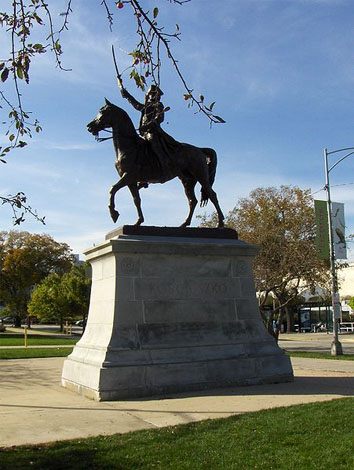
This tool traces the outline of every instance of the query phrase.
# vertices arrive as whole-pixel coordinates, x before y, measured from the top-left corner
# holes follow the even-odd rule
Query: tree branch
[[[208,108],[204,103],[204,98],[201,94],[198,99],[194,96],[193,91],[188,85],[178,65],[178,62],[173,55],[167,38],[173,37],[179,40],[180,33],[178,32],[172,34],[164,33],[162,28],[157,27],[157,21],[149,19],[148,12],[144,11],[140,5],[139,0],[129,0],[133,8],[137,18],[138,28],[138,33],[142,39],[146,37],[146,34],[143,30],[143,24],[140,18],[142,17],[148,24],[150,29],[155,35],[157,39],[157,54],[159,60],[159,44],[162,43],[171,62],[176,72],[186,91],[184,96],[186,101],[190,100],[190,105],[195,104],[197,105],[199,112],[201,112],[207,116],[211,123],[224,123],[225,121],[220,117],[213,114],[212,109],[215,103],[212,103]],[[149,47],[145,50],[152,59],[152,54],[150,48],[151,44],[147,43]],[[175,1],[173,2],[181,4],[187,2],[181,2]],[[158,13],[153,13],[155,19]],[[157,85],[159,85],[159,78],[157,81]],[[159,62],[157,65],[159,71]]]
[[[37,213],[31,206],[27,204],[27,198],[23,192],[19,192],[15,195],[9,195],[6,197],[0,195],[0,200],[2,205],[6,204],[10,205],[13,215],[13,225],[19,225],[26,220],[24,217],[26,213],[31,215],[38,221],[45,225],[45,217],[39,217]]]

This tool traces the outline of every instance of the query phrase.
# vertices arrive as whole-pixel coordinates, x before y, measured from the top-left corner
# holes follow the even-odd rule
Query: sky
[[[214,112],[223,117],[226,123],[210,126],[206,117],[189,108],[183,99],[184,89],[167,58],[163,58],[161,77],[164,105],[171,107],[162,127],[176,139],[198,146],[215,148],[218,156],[217,174],[214,187],[225,215],[232,210],[239,200],[258,187],[289,185],[311,190],[316,199],[326,199],[323,149],[330,151],[354,146],[353,129],[354,120],[353,105],[353,32],[354,4],[352,0],[193,0],[183,5],[173,5],[167,0],[141,0],[141,4],[151,9],[157,5],[159,9],[158,22],[166,26],[166,32],[180,26],[181,41],[171,41],[170,45],[186,81],[197,94],[202,93],[208,103],[215,101]],[[140,115],[119,94],[111,53],[111,45],[115,45],[118,65],[122,71],[132,63],[126,52],[132,50],[137,39],[128,4],[118,11],[112,0],[107,0],[115,16],[111,33],[100,0],[73,0],[68,32],[62,35],[63,66],[71,71],[59,71],[51,54],[44,54],[33,62],[31,82],[21,88],[24,107],[40,120],[43,131],[32,138],[27,147],[10,153],[7,165],[0,165],[0,194],[4,196],[21,190],[25,192],[31,205],[46,219],[45,227],[28,216],[19,229],[35,233],[49,233],[56,241],[68,243],[75,253],[81,254],[88,248],[103,241],[106,233],[121,225],[135,223],[138,216],[129,191],[126,187],[116,194],[116,205],[121,215],[116,224],[111,221],[108,209],[109,188],[119,179],[114,164],[115,156],[111,140],[99,143],[87,132],[86,124],[94,118],[106,98],[126,110],[137,128]],[[163,185],[157,184],[141,190],[142,204],[146,225],[179,226],[189,211],[181,183],[176,179]],[[341,162],[330,174],[332,200],[345,203],[347,234],[354,232],[354,155]],[[0,230],[13,230],[11,212],[3,205],[0,209]],[[140,102],[145,97],[129,79],[128,71],[123,74],[124,85]],[[65,1],[51,1],[54,21],[60,21]],[[197,208],[195,215],[211,214],[214,208],[210,204],[205,208]],[[331,165],[346,152],[330,155]],[[0,33],[1,44],[9,44],[3,29]],[[0,135],[3,144],[5,129],[3,125]],[[199,222],[195,216],[191,224],[196,227]],[[349,257],[354,260],[354,249]]]

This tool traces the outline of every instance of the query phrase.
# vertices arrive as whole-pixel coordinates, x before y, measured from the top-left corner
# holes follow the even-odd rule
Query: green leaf
[[[209,108],[210,110],[211,112],[215,104],[215,102],[212,102]]]
[[[199,96],[199,99],[202,103],[204,101],[204,97],[201,93]]]
[[[18,65],[16,69],[17,75],[19,79],[23,79],[23,70],[21,65]]]
[[[219,116],[214,116],[214,117],[218,122],[222,123],[226,123],[226,121]]]
[[[156,18],[158,16],[159,10],[156,6],[153,11],[153,17]]]
[[[10,142],[11,142],[15,139],[15,135],[13,134],[12,133],[9,137]]]
[[[9,70],[6,66],[2,72],[1,77],[1,81],[4,82],[7,80],[9,74]]]
[[[5,63],[0,63],[0,71],[5,67]]]
[[[38,24],[42,25],[43,23],[42,19],[35,13],[34,12],[33,16],[37,22]]]

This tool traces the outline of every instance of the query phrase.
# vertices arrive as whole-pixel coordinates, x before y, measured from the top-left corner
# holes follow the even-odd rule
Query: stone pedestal
[[[260,316],[255,293],[251,262],[257,252],[256,248],[235,239],[227,239],[126,235],[122,233],[86,251],[86,258],[92,264],[93,280],[88,320],[85,332],[64,364],[62,379],[63,386],[96,400],[110,400],[167,394],[177,392],[235,385],[244,385],[292,381],[293,377],[290,361],[266,330]]]

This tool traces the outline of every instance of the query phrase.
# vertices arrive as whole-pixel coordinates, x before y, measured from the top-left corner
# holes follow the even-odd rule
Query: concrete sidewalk
[[[210,418],[218,418],[262,409],[327,400],[348,396],[354,396],[354,362],[315,359],[292,358],[295,379],[293,383],[230,388],[180,394],[164,399],[129,400],[110,402],[93,402],[61,387],[60,380],[64,358],[42,358],[44,359],[0,360],[0,447],[27,444],[34,444],[74,438],[81,438],[98,435],[120,433],[179,424]]]
[[[52,331],[44,330],[44,331],[37,329],[34,327],[27,329],[28,336],[29,335],[44,336],[48,336],[55,337],[59,339],[76,339],[81,336],[81,331],[83,330],[80,330],[80,334],[76,332],[72,334],[71,335],[56,331]],[[11,334],[17,334],[24,335],[24,327],[19,328],[15,327],[7,326],[6,324],[6,332],[10,334],[9,336],[11,336]]]
[[[295,332],[293,333],[280,333],[279,337],[279,341],[299,341],[303,342],[322,341],[328,343],[332,342],[333,338],[333,333],[322,333],[324,332],[316,333],[299,333]],[[343,343],[354,343],[354,334],[351,333],[339,334],[339,341]]]

